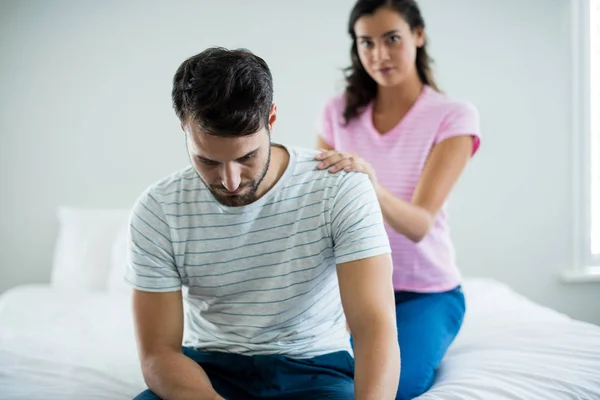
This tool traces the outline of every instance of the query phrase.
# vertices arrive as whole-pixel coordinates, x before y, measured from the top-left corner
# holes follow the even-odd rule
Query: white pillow
[[[62,207],[58,209],[59,232],[55,249],[51,279],[51,283],[55,288],[74,290],[97,290],[102,291],[106,290],[110,263],[111,251],[120,227],[128,221],[130,211],[126,209],[87,209],[71,207]]]
[[[108,292],[116,294],[131,294],[132,289],[124,280],[125,270],[129,261],[128,241],[129,239],[129,225],[128,221],[120,227],[115,240],[112,246],[111,252],[110,269],[108,276],[107,287]]]
[[[108,275],[107,290],[109,293],[117,295],[132,295],[132,287],[124,281],[124,277],[127,266],[130,260],[129,243],[129,220],[120,227],[112,247],[111,254],[111,259],[110,270]],[[185,298],[188,292],[188,287],[182,287],[182,293]],[[188,309],[187,302],[184,301],[184,311]]]

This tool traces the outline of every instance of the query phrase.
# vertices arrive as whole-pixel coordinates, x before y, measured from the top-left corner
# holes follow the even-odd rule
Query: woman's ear
[[[425,42],[425,32],[423,28],[422,27],[418,27],[414,29],[413,34],[414,40],[417,48],[420,48],[424,46]]]

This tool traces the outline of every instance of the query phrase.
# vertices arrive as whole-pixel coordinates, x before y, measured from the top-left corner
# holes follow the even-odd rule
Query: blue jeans
[[[432,386],[435,376],[435,372],[447,350],[459,331],[463,321],[465,312],[465,301],[461,286],[449,291],[436,293],[395,292],[396,306],[396,319],[401,357],[401,372],[399,386],[395,400],[405,400],[412,399],[424,393]]]
[[[306,359],[294,359],[280,355],[258,356],[246,356],[228,353],[202,352],[191,348],[183,347],[184,354],[198,363],[207,374],[215,391],[227,400],[249,400],[260,399],[303,400],[307,399],[340,400],[354,400],[354,360],[348,352],[342,351]],[[159,400],[160,398],[148,389],[137,396],[134,400]]]
[[[412,399],[426,392],[433,384],[436,370],[450,345],[460,330],[465,315],[465,301],[461,286],[452,290],[440,293],[429,293],[395,292],[398,338],[401,354],[401,375],[396,400]]]

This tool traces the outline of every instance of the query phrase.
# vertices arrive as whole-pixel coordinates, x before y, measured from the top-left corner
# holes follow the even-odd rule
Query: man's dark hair
[[[273,89],[272,76],[266,61],[245,49],[230,50],[220,47],[207,49],[183,62],[175,73],[173,80],[172,98],[174,110],[181,121],[197,123],[204,132],[212,135],[233,137],[253,134],[268,124],[269,113],[273,100]]]

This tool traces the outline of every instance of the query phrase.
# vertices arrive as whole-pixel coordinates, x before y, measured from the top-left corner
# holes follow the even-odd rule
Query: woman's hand
[[[376,183],[376,175],[374,170],[371,165],[362,158],[354,154],[335,151],[337,150],[324,150],[314,158],[322,162],[316,167],[319,169],[328,169],[330,173],[336,173],[343,170],[347,172],[362,172],[367,174],[373,183]]]

